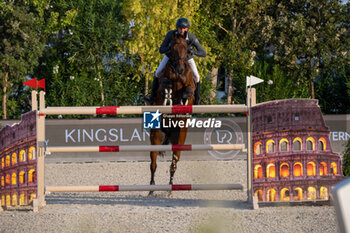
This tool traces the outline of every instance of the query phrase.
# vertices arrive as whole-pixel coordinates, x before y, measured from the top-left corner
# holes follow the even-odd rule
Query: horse
[[[193,77],[193,73],[190,66],[186,60],[187,56],[187,42],[184,36],[174,33],[171,44],[171,56],[159,80],[160,84],[156,96],[154,105],[193,105],[194,101],[194,97],[195,85]],[[177,126],[172,128],[163,129],[151,129],[150,134],[151,145],[167,145],[169,142],[174,145],[184,145],[186,139],[187,131],[186,127],[181,128]],[[181,151],[173,151],[172,156],[172,161],[170,167],[170,179],[169,184],[173,184],[173,178],[177,167],[177,163],[180,159]],[[154,179],[157,166],[156,162],[158,153],[157,151],[150,151],[151,163],[150,165],[151,175],[150,185],[154,185],[155,181]],[[183,120],[186,125],[187,117],[176,117],[171,120],[178,121]],[[153,195],[153,191],[150,191],[149,195]],[[163,120],[164,116],[163,114],[160,119]]]

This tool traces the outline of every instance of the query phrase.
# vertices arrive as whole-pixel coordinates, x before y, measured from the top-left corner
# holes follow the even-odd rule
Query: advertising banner
[[[47,146],[95,146],[99,145],[103,146],[128,145],[150,145],[150,129],[146,129],[143,124],[143,118],[127,118],[117,119],[99,119],[71,120],[46,120],[46,132]],[[220,128],[210,127],[188,127],[187,139],[185,144],[246,144],[246,118],[242,117],[238,118],[218,118],[214,120],[213,118],[204,118],[196,119],[196,122],[201,121],[203,125],[219,121],[221,122]],[[95,153],[87,153],[53,153],[46,158],[46,162],[68,162],[72,161],[76,162],[113,161],[128,161],[132,160],[143,161],[148,161],[150,156],[148,152],[117,152]],[[240,151],[183,151],[181,155],[181,160],[217,160],[244,159],[247,153]],[[158,158],[166,160],[171,159],[171,152],[166,152],[164,157]],[[171,124],[169,120],[166,124]]]

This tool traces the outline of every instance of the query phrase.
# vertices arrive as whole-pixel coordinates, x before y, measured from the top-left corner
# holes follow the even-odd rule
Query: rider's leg
[[[193,58],[189,60],[188,61],[188,62],[193,72],[194,79],[196,87],[196,89],[194,95],[194,105],[198,105],[200,100],[200,77],[195,63]]]
[[[157,69],[155,75],[155,77],[159,78],[161,74],[161,73],[165,67],[169,59],[166,55],[165,55],[162,60]]]
[[[166,55],[165,55],[162,60],[157,69],[155,73],[152,85],[151,94],[150,96],[146,96],[144,99],[147,104],[149,105],[153,105],[155,99],[156,93],[159,87],[159,78],[162,71],[165,67],[169,59]]]

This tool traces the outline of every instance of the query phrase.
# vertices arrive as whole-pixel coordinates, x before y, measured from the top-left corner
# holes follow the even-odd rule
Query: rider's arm
[[[165,38],[162,43],[159,49],[159,51],[161,54],[168,53],[171,49],[171,45],[170,45],[171,43],[173,31],[169,31],[166,35]]]
[[[195,56],[202,57],[206,57],[207,55],[205,50],[201,45],[195,35],[192,34],[190,39],[191,41],[191,46],[193,46],[197,49],[192,51]]]

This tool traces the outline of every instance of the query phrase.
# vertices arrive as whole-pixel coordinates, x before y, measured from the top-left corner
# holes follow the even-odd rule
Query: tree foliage
[[[350,174],[350,140],[348,140],[346,146],[345,145],[345,150],[343,154],[342,163],[342,167],[344,177],[345,176],[349,176]]]
[[[217,65],[221,66],[225,68],[229,77],[229,86],[233,85],[236,90],[234,94],[234,99],[236,103],[241,103],[245,101],[245,76],[251,72],[252,64],[252,59],[254,59],[254,54],[253,52],[256,47],[256,45],[252,39],[254,35],[254,26],[256,23],[255,15],[261,13],[261,5],[259,5],[260,1],[246,1],[240,0],[230,1],[232,0],[217,1],[203,0],[200,10],[201,15],[206,18],[207,27],[209,28],[214,35],[214,40],[216,41],[211,40],[212,50],[216,57]],[[227,98],[231,99],[231,93],[229,93]]]
[[[37,71],[41,76],[47,78],[48,82],[47,101],[49,105],[64,106],[85,106],[131,104],[136,104],[138,100],[138,96],[143,87],[139,85],[138,81],[132,78],[132,58],[121,55],[119,48],[125,34],[124,26],[121,22],[120,15],[120,6],[118,2],[110,0],[82,1],[59,1],[52,5],[44,15],[53,22],[46,26],[56,29],[49,37],[49,45],[45,50],[45,56],[41,59],[41,64]]]
[[[1,114],[3,119],[7,119],[9,114],[10,118],[19,117],[21,113],[27,109],[28,105],[24,103],[26,98],[23,98],[25,94],[21,86],[27,75],[31,75],[33,70],[38,64],[38,60],[41,55],[45,41],[42,41],[40,37],[40,28],[41,24],[37,22],[34,14],[29,11],[29,7],[21,4],[21,1],[2,1],[0,5],[0,64],[1,62],[0,71],[2,91],[2,109]]]
[[[349,34],[348,27],[349,17],[347,13],[347,6],[342,4],[340,0],[307,0],[303,1],[271,1],[270,5],[266,7],[265,12],[258,25],[262,29],[260,38],[264,39],[261,47],[267,49],[268,53],[273,53],[276,62],[284,72],[288,78],[300,83],[302,87],[306,87],[310,90],[308,96],[312,98],[316,97],[314,86],[316,78],[324,76],[334,72],[339,73],[343,71],[344,66],[349,60],[349,56],[344,56],[349,50]]]

